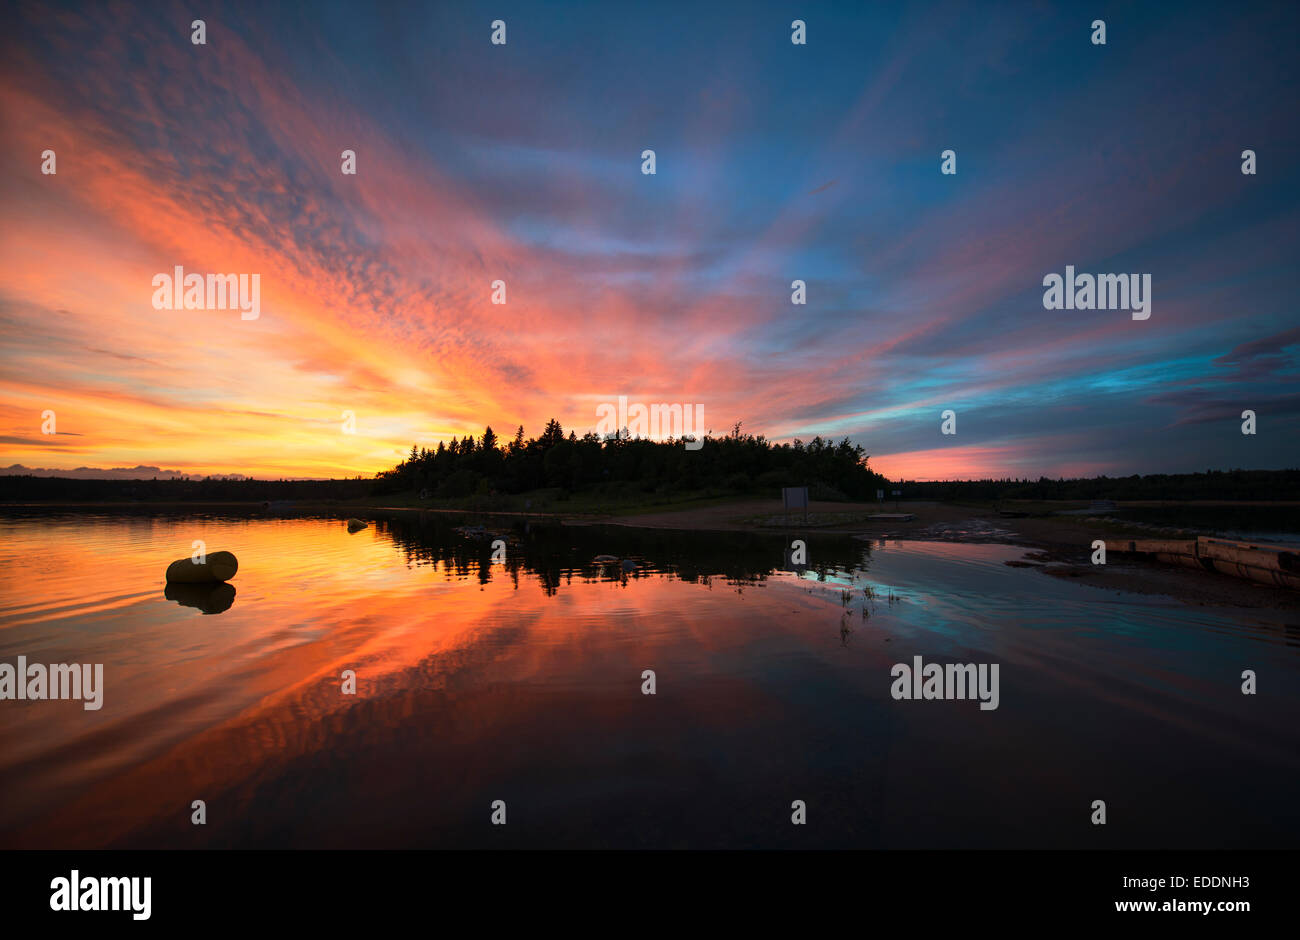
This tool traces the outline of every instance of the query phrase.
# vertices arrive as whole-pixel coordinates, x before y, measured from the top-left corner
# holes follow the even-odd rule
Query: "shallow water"
[[[684,533],[624,528],[502,527],[507,562],[492,564],[490,542],[463,538],[445,517],[380,521],[353,535],[339,519],[144,515],[9,516],[0,550],[0,662],[104,663],[105,693],[99,712],[72,701],[0,701],[0,846],[437,846],[1294,847],[1300,832],[1295,793],[1300,765],[1300,628],[1273,612],[1199,609],[1161,598],[1114,593],[1002,564],[1023,554],[1011,545],[873,542],[808,534],[809,569],[783,571],[790,534]],[[999,663],[999,703],[893,700],[891,667],[917,656],[930,663]],[[161,576],[169,561],[189,555],[195,538],[241,559],[233,597],[199,591],[168,599]],[[635,561],[633,572],[589,561],[604,553]],[[1259,694],[1241,695],[1242,669],[1258,673]],[[1107,825],[1090,825],[1093,800],[1107,801]],[[492,801],[506,801],[507,825],[491,826]],[[192,801],[206,801],[207,825],[191,825]],[[791,825],[793,800],[807,804],[807,825]],[[357,695],[341,694],[343,671],[356,671]],[[656,695],[641,694],[644,669],[656,672]]]
[[[1187,532],[1193,537],[1198,534],[1273,544],[1300,544],[1300,507],[1292,505],[1248,505],[1208,506],[1201,505],[1163,506],[1124,506],[1113,514],[1115,518],[1160,530],[1176,529]]]

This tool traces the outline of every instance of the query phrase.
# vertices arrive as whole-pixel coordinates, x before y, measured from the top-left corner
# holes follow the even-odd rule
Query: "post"
[[[791,508],[804,508],[804,523],[808,524],[808,487],[784,487],[782,491],[783,503],[786,514],[786,523],[789,524],[789,518],[788,513]]]

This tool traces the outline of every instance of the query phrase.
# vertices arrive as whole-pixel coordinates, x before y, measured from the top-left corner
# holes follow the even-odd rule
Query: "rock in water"
[[[367,527],[368,523],[356,518],[350,518],[347,522],[347,528],[350,533],[353,533],[361,530]]]
[[[238,561],[232,553],[225,550],[207,554],[201,564],[191,557],[179,559],[168,566],[165,577],[168,582],[189,583],[206,583],[227,581],[234,577],[238,569]]]

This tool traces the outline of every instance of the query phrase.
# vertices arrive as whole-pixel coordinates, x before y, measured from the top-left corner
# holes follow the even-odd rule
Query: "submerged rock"
[[[368,527],[368,523],[356,518],[351,518],[347,520],[347,528],[350,533],[353,533],[359,531]]]
[[[232,553],[227,551],[208,553],[201,563],[192,557],[182,558],[171,563],[166,570],[166,580],[170,583],[210,583],[227,581],[234,577],[238,569],[238,561]]]

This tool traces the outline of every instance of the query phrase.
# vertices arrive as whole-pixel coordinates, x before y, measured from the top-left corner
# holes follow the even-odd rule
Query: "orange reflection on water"
[[[81,516],[10,521],[0,552],[0,661],[104,663],[106,688],[100,712],[63,702],[0,702],[0,845],[18,847],[144,847],[800,845],[785,809],[796,796],[834,824],[817,830],[817,845],[981,846],[1071,845],[1083,838],[1070,807],[1101,778],[1126,791],[1160,795],[1127,830],[1134,845],[1273,844],[1300,826],[1283,792],[1297,770],[1297,733],[1284,712],[1261,714],[1244,695],[1225,695],[1221,664],[1248,660],[1272,674],[1282,696],[1296,695],[1296,642],[1292,632],[1157,598],[1122,596],[1003,564],[1021,551],[1005,545],[894,543],[809,542],[821,568],[801,578],[778,572],[785,537],[561,528],[507,532],[509,564],[491,566],[489,549],[426,517],[406,517],[348,534],[341,520]],[[917,655],[929,661],[1000,663],[1005,684],[999,709],[983,712],[972,702],[898,702],[889,696],[891,664]],[[214,615],[166,596],[161,572],[198,540],[241,559],[229,606]],[[1182,821],[1211,794],[1226,791],[1254,810],[1190,834]],[[608,550],[639,558],[627,578],[589,563]],[[510,805],[510,826],[491,828],[488,808],[498,798]],[[1205,775],[1202,754],[1221,754],[1222,773]],[[191,824],[194,800],[206,802],[207,825]],[[641,694],[645,669],[657,673],[656,695]],[[346,670],[356,672],[356,695],[342,693]],[[1200,768],[1199,789],[1187,785],[1186,767]]]
[[[673,689],[712,669],[709,662],[752,640],[744,628],[743,594],[721,582],[687,584],[656,574],[609,582],[570,571],[568,588],[548,598],[530,574],[513,580],[501,567],[487,584],[478,583],[476,564],[461,572],[405,560],[379,526],[351,535],[334,522],[141,519],[128,522],[19,525],[0,565],[0,629],[5,657],[21,652],[31,661],[105,663],[104,707],[95,713],[66,702],[13,702],[7,710],[5,776],[43,779],[40,787],[25,786],[7,811],[24,817],[5,842],[32,847],[108,845],[163,821],[170,837],[203,839],[204,830],[187,824],[190,801],[244,792],[352,738],[362,747],[382,737],[385,752],[405,734],[438,736],[437,752],[456,755],[462,769],[473,764],[476,746],[487,739],[522,756],[547,745],[530,718],[537,707],[586,709],[594,735],[624,736],[648,706],[640,690],[642,669],[664,670],[672,677],[657,697],[657,720],[673,714]],[[195,538],[240,558],[234,603],[215,617],[165,599],[161,575],[167,563],[185,554]],[[741,677],[712,684],[709,723],[721,723],[768,708]],[[366,800],[378,800],[385,782],[366,778]],[[343,695],[344,670],[356,672],[356,695]],[[810,609],[818,602],[808,595],[792,601],[791,611]]]

